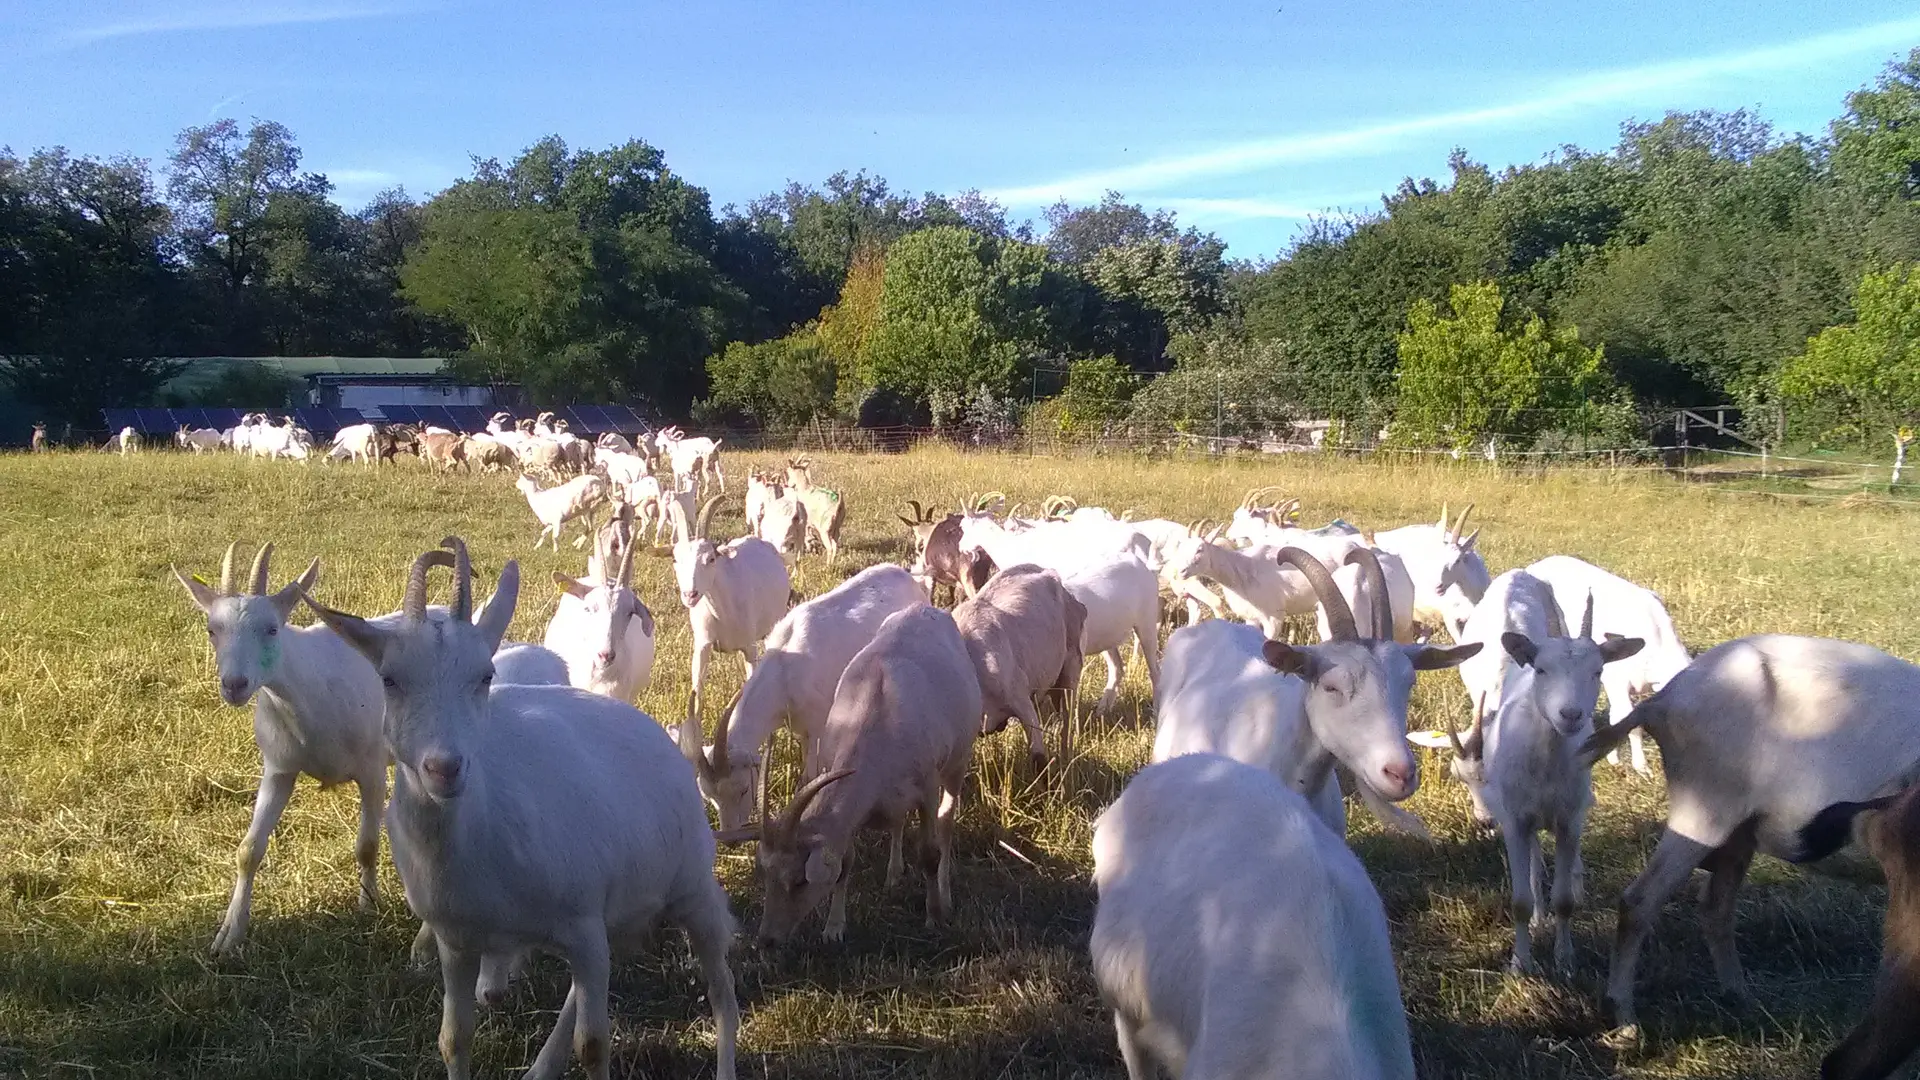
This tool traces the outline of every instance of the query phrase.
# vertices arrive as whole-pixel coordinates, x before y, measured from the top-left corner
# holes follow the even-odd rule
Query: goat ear
[[[552,575],[552,579],[558,590],[562,593],[582,599],[586,598],[591,592],[592,588],[584,583],[561,572],[555,571]]]
[[[1273,640],[1267,640],[1262,647],[1262,658],[1273,668],[1283,673],[1293,675],[1310,681],[1313,677],[1315,668],[1315,657],[1310,651]]]
[[[320,620],[377,668],[381,665],[390,637],[388,631],[360,617],[328,608],[314,601],[310,594],[302,590],[300,597],[318,616]]]
[[[811,884],[837,880],[840,872],[840,858],[825,848],[824,843],[817,843],[807,855],[805,866],[806,881]]]
[[[271,596],[271,602],[283,622],[290,616],[299,603],[301,596],[315,586],[319,575],[320,561],[316,556],[310,563],[309,567],[295,580]]]
[[[493,593],[473,615],[474,625],[479,628],[492,651],[497,651],[504,638],[516,608],[519,585],[519,568],[516,560],[509,560],[503,567]]]
[[[1524,634],[1508,631],[1501,634],[1501,642],[1504,649],[1514,661],[1524,666],[1531,666],[1537,656],[1538,646]]]
[[[1599,649],[1605,663],[1609,663],[1632,656],[1640,652],[1645,644],[1643,638],[1621,637],[1614,635],[1609,635],[1607,640],[1600,645]]]
[[[1414,646],[1405,646],[1404,650],[1411,664],[1416,671],[1436,670],[1454,667],[1482,651],[1483,642],[1472,642],[1467,644],[1444,647],[1428,645]]]
[[[176,579],[188,592],[195,605],[203,612],[209,612],[214,602],[220,599],[220,593],[217,589],[201,580],[196,576],[184,576],[175,568],[169,567]]]

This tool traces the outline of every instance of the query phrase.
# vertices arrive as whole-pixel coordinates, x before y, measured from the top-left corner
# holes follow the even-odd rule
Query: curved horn
[[[804,811],[825,787],[852,774],[853,769],[839,769],[821,775],[806,783],[794,796],[791,802],[779,819],[779,828],[784,833],[790,834],[797,826]]]
[[[1466,737],[1464,748],[1464,756],[1474,759],[1478,759],[1484,755],[1484,711],[1477,711]]]
[[[1392,610],[1383,571],[1373,550],[1362,545],[1349,550],[1344,562],[1348,564],[1359,564],[1371,595],[1372,637],[1377,640],[1391,640],[1393,636]]]
[[[705,504],[701,506],[697,514],[693,532],[694,538],[707,538],[713,512],[718,505],[726,499],[724,494],[710,497]]]
[[[1449,504],[1443,501],[1443,506],[1438,525],[1443,534],[1451,535],[1451,531],[1449,528]]]
[[[223,595],[232,595],[235,587],[234,574],[234,560],[238,542],[236,541],[228,545],[222,560],[220,578],[220,590]]]
[[[1590,587],[1587,593],[1583,615],[1578,636],[1579,639],[1586,639],[1591,637],[1593,629],[1594,605],[1594,593]]]
[[[452,617],[462,622],[471,622],[472,610],[472,579],[470,558],[464,541],[455,536],[447,536],[441,542],[441,548],[452,551],[455,582],[455,599],[451,611]]]
[[[410,570],[403,606],[403,616],[409,622],[418,622],[424,619],[426,604],[426,579],[429,568],[436,566],[455,566],[454,556],[445,550],[432,550],[421,554],[414,561]]]
[[[728,769],[728,742],[731,717],[743,697],[745,685],[736,691],[720,714],[716,725],[713,748],[710,757],[712,768],[718,773],[725,773]]]
[[[1452,749],[1456,756],[1465,759],[1469,756],[1461,741],[1457,728],[1452,718],[1448,716],[1445,723],[1447,737]]]
[[[622,549],[623,550],[616,579],[622,588],[632,590],[632,570],[636,545],[630,531]]]
[[[250,582],[249,591],[251,595],[265,595],[268,587],[269,561],[274,546],[270,540],[259,549],[253,562],[249,577]]]
[[[1276,560],[1283,565],[1291,565],[1308,579],[1321,606],[1325,609],[1329,628],[1336,640],[1356,640],[1359,636],[1351,609],[1339,591],[1325,565],[1310,553],[1292,546],[1279,550]]]
[[[1470,501],[1452,524],[1449,534],[1449,539],[1455,543],[1459,542],[1461,533],[1469,516],[1476,505]]]

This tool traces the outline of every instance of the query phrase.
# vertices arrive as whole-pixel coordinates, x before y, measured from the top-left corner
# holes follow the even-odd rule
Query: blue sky
[[[586,148],[644,137],[721,205],[843,169],[868,168],[905,191],[983,189],[1025,217],[1057,198],[1091,202],[1109,187],[1223,236],[1237,258],[1281,252],[1308,212],[1369,207],[1403,176],[1442,175],[1452,146],[1497,166],[1536,160],[1565,144],[1610,147],[1621,120],[1678,109],[1754,107],[1781,129],[1817,133],[1888,60],[1920,43],[1920,10],[1911,1],[1569,2],[1263,0],[1258,3],[1140,3],[1123,0],[951,4],[768,2],[506,4],[433,0],[97,0],[10,0],[0,12],[0,142],[20,153],[51,144],[90,154],[134,153],[162,165],[179,129],[221,117],[278,119],[298,135],[308,168],[327,173],[349,207],[396,183],[425,195],[466,172],[470,155],[507,157],[548,132]]]

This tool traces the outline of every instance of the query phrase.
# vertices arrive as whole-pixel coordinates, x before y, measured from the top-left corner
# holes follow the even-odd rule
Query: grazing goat
[[[1584,744],[1582,757],[1589,764],[1643,727],[1661,748],[1669,808],[1666,827],[1645,868],[1622,895],[1607,994],[1624,1038],[1638,1034],[1632,996],[1638,954],[1665,902],[1699,866],[1709,870],[1700,923],[1721,985],[1737,996],[1747,992],[1731,926],[1736,894],[1756,850],[1793,862],[1807,859],[1798,834],[1825,806],[1884,795],[1920,779],[1920,668],[1865,645],[1831,639],[1762,634],[1725,643],[1702,654],[1620,723],[1601,728]]]
[[[793,567],[805,550],[810,518],[806,504],[794,490],[772,478],[753,473],[748,478],[747,518],[751,533],[778,549],[788,566]]]
[[[465,437],[459,434],[427,432],[419,437],[420,456],[432,465],[440,466],[450,471],[457,466],[463,470],[469,470],[466,453]]]
[[[898,516],[900,521],[908,526],[914,538],[915,556],[910,570],[932,597],[937,586],[947,586],[950,598],[959,589],[970,561],[961,551],[961,517],[958,513],[936,518],[934,511],[922,508],[920,502],[911,500],[906,504],[913,512],[914,517]]]
[[[649,935],[664,918],[683,927],[704,972],[717,1030],[717,1076],[733,1080],[738,1011],[728,957],[734,923],[714,873],[715,848],[691,769],[658,725],[630,705],[567,687],[496,685],[493,659],[515,608],[519,568],[510,561],[477,624],[472,619],[471,573],[464,543],[452,537],[413,563],[399,623],[387,626],[313,604],[323,621],[373,665],[386,688],[385,744],[395,763],[394,798],[387,824],[395,863],[410,903],[438,941],[444,994],[440,1047],[450,1080],[466,1080],[470,1072],[476,985],[484,954],[542,948],[559,954],[571,968],[573,986],[527,1077],[551,1080],[566,1068],[568,1041],[590,1077],[608,1080],[611,1055],[607,996],[612,953]],[[452,564],[455,597],[446,621],[429,620],[425,600],[427,570]]]
[[[1634,696],[1654,693],[1690,663],[1691,657],[1679,638],[1663,602],[1656,594],[1591,564],[1569,556],[1552,556],[1528,566],[1528,572],[1549,584],[1564,617],[1579,607],[1589,593],[1593,596],[1595,613],[1593,631],[1597,641],[1609,636],[1640,637],[1647,645],[1637,658],[1609,666],[1603,681],[1611,723],[1620,723],[1631,712]],[[1630,741],[1631,767],[1641,774],[1650,774],[1640,731],[1634,728]],[[1618,750],[1609,755],[1609,763],[1619,764]]]
[[[806,530],[821,547],[830,562],[836,560],[845,516],[845,505],[840,492],[815,486],[811,480],[811,462],[807,458],[789,459],[787,466],[788,491],[804,505]]]
[[[1920,787],[1910,787],[1901,793],[1861,802],[1843,802],[1826,808],[1800,833],[1804,855],[1814,860],[1832,853],[1854,836],[1853,820],[1863,812],[1873,812],[1857,835],[1883,869],[1888,883],[1888,901],[1883,933],[1883,949],[1873,997],[1858,1025],[1821,1061],[1821,1080],[1884,1080],[1920,1047],[1920,954],[1920,814]]]
[[[1064,692],[1063,711],[1076,696],[1085,657],[1081,647],[1087,609],[1068,592],[1058,572],[1024,564],[1001,569],[978,593],[955,608],[954,617],[976,672],[984,702],[984,733],[998,732],[1010,717],[1018,719],[1027,733],[1030,755],[1036,764],[1044,764],[1047,758],[1034,696],[1056,689]],[[1061,758],[1064,765],[1070,751],[1070,733],[1063,719]]]
[[[511,447],[491,435],[469,435],[464,438],[462,448],[468,467],[478,465],[483,473],[498,471],[507,472],[515,470],[518,462],[517,456]]]
[[[1109,676],[1095,710],[1104,715],[1113,708],[1125,670],[1124,650],[1130,640],[1136,640],[1152,686],[1158,686],[1160,667],[1158,632],[1160,610],[1158,577],[1138,558],[1126,554],[1064,576],[1063,585],[1086,610],[1081,640],[1082,656],[1104,655]]]
[[[585,582],[555,571],[553,579],[561,594],[558,607],[545,629],[544,646],[563,657],[571,686],[630,703],[648,686],[655,656],[655,621],[650,611],[634,592],[631,580],[634,550],[630,534],[613,574],[599,580]]]
[[[706,670],[715,651],[740,653],[750,677],[763,639],[786,612],[792,586],[785,565],[772,545],[749,535],[719,545],[708,537],[712,514],[724,496],[713,496],[702,506],[688,537],[673,545],[674,569],[683,605],[688,609],[693,635],[689,716],[680,731],[680,745],[690,759],[700,751]]]
[[[909,814],[918,811],[921,825],[921,865],[926,875],[927,924],[932,927],[949,917],[952,907],[950,879],[952,825],[979,729],[983,695],[954,617],[928,605],[917,605],[886,617],[871,641],[852,658],[837,685],[827,719],[819,734],[819,775],[802,786],[785,812],[759,829],[757,861],[766,896],[758,939],[766,945],[786,940],[799,922],[831,895],[823,935],[829,942],[842,939],[846,922],[846,891],[852,868],[854,832],[866,826],[898,831]],[[754,839],[752,832],[734,832],[723,839]]]
[[[722,829],[742,827],[753,811],[752,801],[764,763],[763,751],[783,718],[791,725],[802,747],[802,777],[809,778],[817,772],[817,742],[833,703],[835,688],[854,655],[872,641],[881,624],[892,614],[927,602],[923,591],[903,568],[883,563],[860,572],[832,590],[789,611],[766,636],[764,650],[736,700],[721,715],[712,746],[694,757],[703,793],[715,804]]]
[[[1266,638],[1281,638],[1286,617],[1313,613],[1317,602],[1312,586],[1298,574],[1287,572],[1274,560],[1279,549],[1256,547],[1241,551],[1216,543],[1221,533],[1217,527],[1210,535],[1202,535],[1197,527],[1188,538],[1171,548],[1168,564],[1175,576],[1182,579],[1203,578],[1219,586],[1225,608],[1234,616],[1258,626]]]
[[[1439,524],[1417,524],[1374,534],[1373,547],[1400,557],[1414,586],[1412,621],[1428,634],[1443,627],[1458,640],[1467,618],[1486,593],[1492,578],[1476,547],[1478,529],[1462,538],[1461,531],[1474,506],[1470,503],[1450,525],[1447,507],[1443,506]]]
[[[272,543],[261,546],[254,560],[247,593],[235,591],[234,544],[224,554],[218,588],[172,571],[204,616],[224,702],[235,707],[254,702],[253,727],[262,762],[262,774],[250,825],[238,851],[238,872],[227,909],[211,948],[216,955],[237,952],[246,938],[254,881],[273,832],[301,775],[311,775],[324,787],[353,781],[360,792],[360,818],[354,854],[359,867],[359,908],[370,911],[376,899],[379,828],[386,792],[386,755],[380,741],[382,702],[379,676],[328,628],[287,626],[288,617],[318,576],[318,559],[294,582],[271,594],[267,591]]]
[[[555,551],[565,524],[577,518],[584,518],[590,535],[593,528],[592,520],[594,512],[608,498],[608,483],[597,475],[579,476],[554,487],[542,489],[532,477],[522,474],[516,481],[515,487],[522,492],[536,517],[542,524],[542,530],[534,545],[536,550],[543,541],[550,541]]]
[[[1573,967],[1572,916],[1585,888],[1581,846],[1586,818],[1593,802],[1590,766],[1579,759],[1580,744],[1591,732],[1604,666],[1632,656],[1644,643],[1635,638],[1614,638],[1599,644],[1590,639],[1594,608],[1589,599],[1578,636],[1535,636],[1513,629],[1500,634],[1501,649],[1519,668],[1505,680],[1499,705],[1476,747],[1463,746],[1448,727],[1456,755],[1456,774],[1475,788],[1475,811],[1483,809],[1497,825],[1505,844],[1509,866],[1514,944],[1509,967],[1514,973],[1533,974],[1531,927],[1545,920],[1549,899],[1539,832],[1552,830],[1555,839],[1551,908],[1555,928],[1554,963],[1561,975],[1571,975]]]
[[[369,422],[344,426],[335,433],[328,456],[329,460],[348,460],[376,465],[378,448],[375,426]]]
[[[1383,904],[1358,859],[1297,792],[1263,770],[1213,754],[1190,754],[1145,767],[1095,822],[1092,848],[1098,901],[1089,946],[1095,980],[1114,1015],[1115,1032],[1130,1080],[1154,1080],[1160,1067],[1175,1077],[1271,1077],[1289,1080],[1412,1080],[1416,1072]]]
[[[1323,564],[1306,550],[1287,548],[1277,557],[1300,571],[1328,611],[1334,638],[1318,645],[1294,646],[1266,638],[1255,628],[1215,620],[1179,629],[1169,640],[1162,664],[1153,759],[1159,761],[1194,752],[1218,753],[1269,770],[1309,800],[1331,829],[1344,836],[1345,812],[1334,768],[1336,762],[1353,772],[1361,798],[1383,822],[1410,833],[1426,832],[1413,815],[1388,805],[1413,796],[1418,786],[1418,762],[1406,744],[1407,710],[1417,671],[1452,667],[1481,650],[1478,643],[1444,648],[1360,638],[1352,615]],[[1363,558],[1363,569],[1377,577],[1379,568]]]

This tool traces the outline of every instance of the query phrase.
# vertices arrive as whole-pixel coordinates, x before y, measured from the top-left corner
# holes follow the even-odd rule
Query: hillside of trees
[[[1920,48],[1848,98],[1823,135],[1784,136],[1751,112],[1693,113],[1624,124],[1612,149],[1565,148],[1539,163],[1495,171],[1456,150],[1442,179],[1406,179],[1370,213],[1316,219],[1272,262],[1228,261],[1223,242],[1114,192],[1093,206],[1053,205],[1031,226],[975,193],[907,195],[860,171],[719,209],[646,142],[582,151],[549,136],[508,162],[477,159],[470,175],[422,202],[394,189],[352,213],[335,204],[327,178],[303,170],[295,134],[274,123],[221,121],[182,132],[168,162],[77,157],[58,147],[0,160],[0,378],[47,416],[87,424],[101,406],[148,403],[174,370],[165,358],[200,355],[446,355],[467,378],[519,384],[530,402],[632,401],[709,424],[790,428],[814,421],[1020,425],[1066,435],[1169,429],[1258,436],[1301,418],[1333,419],[1335,437],[1459,447],[1629,443],[1645,435],[1644,416],[1671,405],[1732,404],[1769,437],[1782,420],[1797,442],[1879,447],[1920,417],[1920,60]]]

